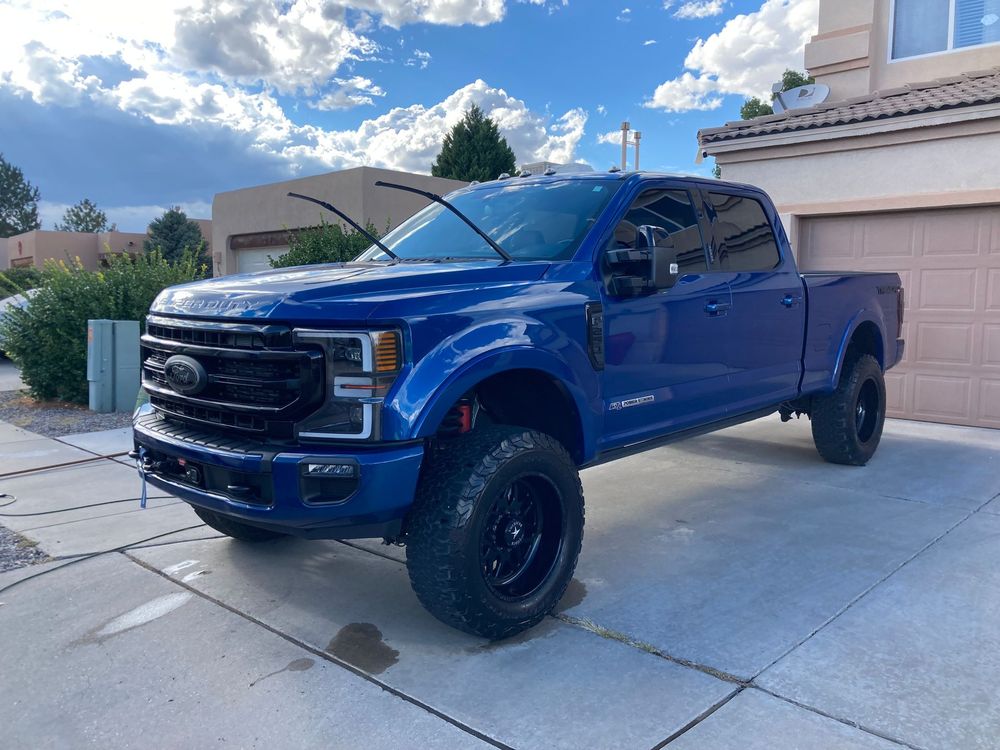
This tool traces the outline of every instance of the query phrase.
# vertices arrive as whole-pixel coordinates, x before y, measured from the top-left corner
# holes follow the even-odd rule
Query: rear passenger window
[[[738,272],[763,271],[775,268],[780,263],[780,255],[772,228],[760,203],[756,200],[746,197],[709,192],[709,199],[716,212],[715,226],[717,263],[719,270]]]
[[[636,199],[623,219],[616,228],[609,249],[635,248],[637,233],[652,234],[658,246],[668,237],[676,250],[679,273],[704,273],[708,268],[702,239],[694,209],[688,193],[683,190],[646,190]]]

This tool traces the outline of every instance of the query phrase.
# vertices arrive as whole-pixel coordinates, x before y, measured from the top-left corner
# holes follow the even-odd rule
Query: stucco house
[[[698,137],[703,154],[715,157],[725,179],[761,185],[773,196],[792,239],[800,266],[806,270],[837,269],[899,271],[906,290],[906,357],[900,366],[887,374],[891,417],[1000,428],[1000,0],[820,0],[818,32],[805,49],[805,68],[831,90],[828,100],[814,107],[703,130]]]

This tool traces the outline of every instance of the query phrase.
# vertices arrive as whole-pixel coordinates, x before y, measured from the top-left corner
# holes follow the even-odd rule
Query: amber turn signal
[[[393,372],[400,369],[401,362],[399,340],[398,333],[391,331],[378,333],[378,339],[374,354],[374,367],[376,373]]]

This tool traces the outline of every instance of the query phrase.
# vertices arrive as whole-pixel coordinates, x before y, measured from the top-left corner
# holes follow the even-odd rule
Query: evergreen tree
[[[54,227],[58,231],[95,233],[110,231],[106,214],[88,199],[85,198],[75,205],[70,207],[65,211],[61,222],[57,222]]]
[[[38,189],[26,180],[21,169],[6,161],[0,152],[0,238],[5,238],[40,228],[41,224],[38,215],[38,202],[40,197]]]
[[[172,207],[161,216],[150,223],[148,230],[149,237],[144,243],[144,247],[147,252],[158,249],[162,251],[164,258],[170,261],[175,261],[181,258],[186,250],[199,250],[203,255],[205,242],[198,224],[188,219],[185,213],[178,207]]]
[[[468,181],[483,181],[496,179],[500,173],[513,173],[516,167],[515,155],[505,139],[500,134],[496,123],[484,114],[478,106],[474,105],[444,138],[441,151],[432,166],[432,176]]]

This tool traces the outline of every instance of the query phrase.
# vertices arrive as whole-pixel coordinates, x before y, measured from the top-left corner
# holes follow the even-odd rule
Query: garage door
[[[803,270],[862,270],[899,272],[905,288],[906,309],[904,333],[907,342],[905,361],[887,374],[889,416],[975,426],[1000,427],[1000,206],[993,206],[801,219],[798,254]]]
[[[237,260],[237,273],[245,273],[271,269],[269,257],[273,257],[277,258],[287,252],[288,247],[278,247],[274,248],[266,248],[244,249],[235,251]]]

